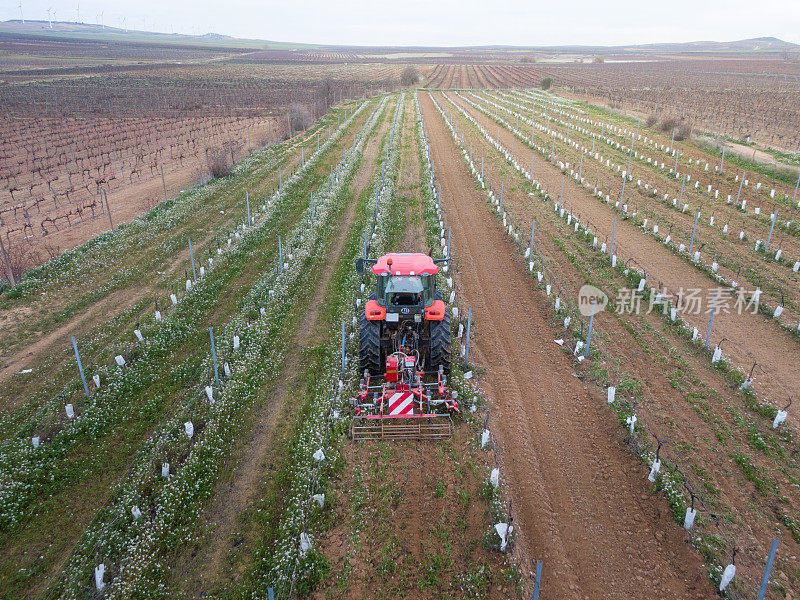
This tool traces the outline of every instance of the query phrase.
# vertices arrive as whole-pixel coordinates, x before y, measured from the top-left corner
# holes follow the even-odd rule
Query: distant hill
[[[416,46],[364,47],[345,45],[321,45],[237,38],[217,33],[208,33],[200,35],[170,34],[84,23],[53,21],[27,20],[23,23],[18,19],[0,22],[0,35],[22,35],[51,38],[89,41],[166,44],[173,45],[213,46],[218,48],[272,50],[300,50],[325,49],[358,53],[365,51],[381,53],[390,52],[429,52],[437,50],[462,51],[510,50],[567,54],[600,54],[663,53],[675,54],[692,53],[776,53],[785,51],[800,52],[800,46],[774,37],[762,37],[724,42],[708,41],[611,46],[568,45],[552,46],[518,46],[496,45],[445,48]]]
[[[246,49],[273,49],[284,50],[300,48],[315,48],[319,46],[259,40],[243,39],[216,33],[208,33],[200,35],[173,34],[138,30],[132,27],[128,29],[106,25],[58,21],[53,21],[52,25],[47,21],[26,19],[24,24],[18,19],[0,22],[0,36],[12,35],[65,40],[134,43],[143,43],[169,45],[211,46],[219,48]]]
[[[575,45],[543,46],[501,46],[497,45],[480,47],[471,47],[470,50],[490,49],[543,52],[559,54],[621,54],[664,53],[673,54],[696,53],[773,53],[787,50],[791,52],[800,51],[800,45],[784,41],[774,37],[760,37],[726,42],[706,41],[609,46]]]
[[[795,50],[800,49],[799,45],[781,40],[774,37],[761,37],[727,42],[701,41],[679,43],[659,43],[633,46],[627,47],[635,51],[676,52],[774,52],[785,50]]]

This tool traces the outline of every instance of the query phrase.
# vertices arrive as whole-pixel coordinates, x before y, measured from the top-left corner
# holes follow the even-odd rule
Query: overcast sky
[[[26,18],[47,19],[47,8],[53,7],[56,20],[77,21],[79,6],[81,22],[99,22],[101,10],[106,25],[121,26],[123,17],[128,28],[191,34],[212,32],[239,37],[284,41],[352,45],[414,45],[437,46],[482,45],[557,45],[572,44],[613,45],[704,40],[727,41],[752,37],[773,36],[800,44],[800,0],[667,0],[568,0],[564,1],[464,0],[401,0],[394,2],[379,0],[148,0],[122,1],[0,0],[0,20],[19,19],[19,1]]]

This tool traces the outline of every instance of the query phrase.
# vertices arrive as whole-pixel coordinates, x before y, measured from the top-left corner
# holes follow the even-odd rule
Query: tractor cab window
[[[403,306],[429,306],[434,301],[434,277],[430,275],[416,276],[397,276],[379,275],[377,285],[377,301],[382,306],[392,305]]]

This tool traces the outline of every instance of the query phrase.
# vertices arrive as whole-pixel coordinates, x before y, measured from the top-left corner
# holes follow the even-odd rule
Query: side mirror
[[[363,273],[364,269],[364,259],[362,258],[358,258],[355,262],[355,267],[356,271],[359,275]]]

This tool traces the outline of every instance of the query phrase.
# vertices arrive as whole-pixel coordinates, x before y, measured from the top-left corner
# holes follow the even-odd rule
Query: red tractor
[[[367,263],[378,280],[360,318],[359,343],[360,364],[364,373],[358,398],[354,400],[356,415],[353,425],[353,436],[357,438],[384,437],[439,437],[450,434],[452,423],[448,412],[438,414],[437,407],[458,411],[457,395],[446,388],[446,377],[450,370],[451,346],[450,316],[440,294],[436,289],[436,275],[439,271],[438,263],[448,259],[433,260],[430,256],[420,253],[407,254],[389,253],[376,260],[358,259],[356,267],[360,274]]]

